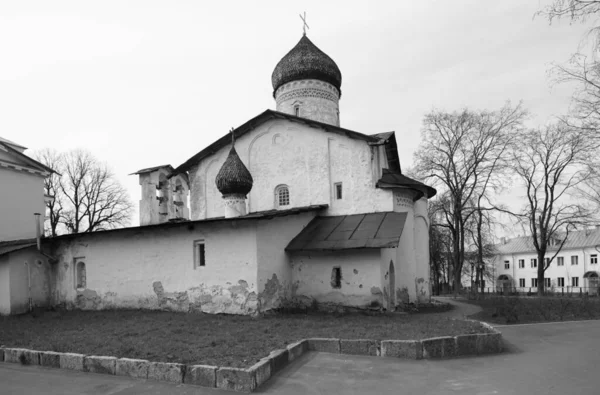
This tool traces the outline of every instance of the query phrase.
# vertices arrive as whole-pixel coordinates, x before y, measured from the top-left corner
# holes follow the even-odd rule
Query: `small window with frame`
[[[203,267],[206,265],[205,252],[205,241],[203,240],[198,240],[194,241],[194,269],[198,268],[199,267]]]
[[[280,208],[281,207],[285,207],[290,205],[290,194],[289,189],[287,185],[279,185],[275,190],[275,199],[276,207]]]
[[[343,191],[342,184],[340,181],[339,183],[335,183],[334,186],[335,199],[338,200],[342,200],[343,196]]]

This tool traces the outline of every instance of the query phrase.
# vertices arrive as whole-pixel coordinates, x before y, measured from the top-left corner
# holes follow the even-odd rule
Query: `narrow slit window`
[[[343,195],[342,194],[342,183],[336,183],[335,185],[334,183],[335,195],[337,200],[341,200]]]
[[[205,245],[204,240],[196,240],[198,241],[194,241],[194,268],[200,267],[201,266],[205,266],[206,263],[205,258]]]
[[[300,115],[300,108],[297,104],[295,107],[294,105],[294,112],[295,116],[299,117]]]
[[[77,282],[76,287],[78,289],[82,289],[86,288],[86,284],[87,280],[86,275],[86,267],[84,262],[80,261],[78,261],[76,267]]]
[[[338,289],[341,288],[341,268],[339,267],[335,267],[332,269],[331,280],[331,284],[332,288]]]

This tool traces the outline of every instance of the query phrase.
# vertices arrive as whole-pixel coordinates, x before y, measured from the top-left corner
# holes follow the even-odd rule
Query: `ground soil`
[[[191,364],[205,364],[221,366],[248,367],[273,351],[303,338],[318,337],[352,339],[402,340],[487,332],[479,323],[442,317],[431,314],[380,314],[376,315],[311,313],[307,314],[279,314],[257,318],[242,316],[194,314],[154,311],[124,310],[108,311],[48,311],[25,315],[0,318],[0,345],[7,347],[20,347],[44,351],[74,352],[92,355],[102,355]]]

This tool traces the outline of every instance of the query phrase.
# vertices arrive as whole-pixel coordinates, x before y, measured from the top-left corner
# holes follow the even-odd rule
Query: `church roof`
[[[282,58],[276,66],[272,74],[272,85],[275,92],[280,86],[292,81],[307,79],[315,79],[329,83],[336,87],[341,95],[341,87],[342,77],[341,72],[336,63],[326,54],[322,51],[304,34],[299,42]]]
[[[437,192],[435,188],[429,186],[419,181],[415,180],[400,173],[384,168],[382,171],[382,176],[377,182],[376,187],[381,188],[395,188],[400,187],[417,190],[423,193],[422,190],[426,190],[428,199],[436,195]],[[419,199],[422,195],[418,197]]]
[[[376,213],[321,217],[316,217],[286,246],[286,251],[325,251],[355,249],[391,248],[397,247],[403,230],[407,215],[406,213],[390,212],[379,212]]]
[[[233,144],[229,154],[218,173],[215,179],[216,184],[218,189],[222,195],[238,194],[246,196],[251,191],[253,184],[253,180],[251,175],[247,168],[239,157]]]
[[[229,132],[219,139],[193,156],[177,168],[171,173],[170,177],[189,170],[193,166],[202,160],[218,152],[220,149],[229,145],[231,141],[231,133],[233,133],[236,140],[268,121],[275,119],[286,119],[293,122],[297,122],[321,129],[328,132],[344,135],[351,138],[366,141],[370,143],[377,143],[381,140],[377,137],[371,136],[328,124],[272,110],[267,110],[251,119],[231,132]]]

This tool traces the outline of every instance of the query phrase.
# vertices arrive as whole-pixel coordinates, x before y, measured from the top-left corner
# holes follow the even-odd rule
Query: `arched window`
[[[76,288],[86,288],[86,270],[85,263],[81,261],[78,261],[76,267],[76,279],[77,281]]]
[[[276,207],[285,207],[290,205],[290,196],[289,189],[287,185],[281,185],[275,188],[275,201]]]

